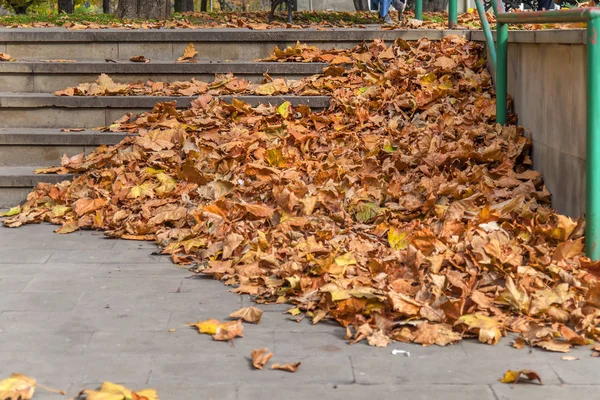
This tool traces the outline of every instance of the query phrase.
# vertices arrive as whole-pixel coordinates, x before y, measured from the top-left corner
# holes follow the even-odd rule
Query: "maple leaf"
[[[262,370],[268,361],[273,357],[273,353],[269,352],[267,348],[259,349],[252,350],[251,355],[252,363],[255,369]]]
[[[255,307],[248,307],[237,310],[229,315],[230,318],[237,318],[241,319],[246,322],[259,324],[263,314],[263,310]]]
[[[293,373],[294,372],[296,372],[298,368],[301,364],[301,362],[298,362],[294,363],[286,364],[282,365],[278,364],[273,364],[271,368],[273,370],[281,370]]]
[[[208,334],[212,336],[214,340],[221,341],[228,341],[233,339],[236,337],[243,337],[243,328],[241,320],[226,322],[221,322],[215,319],[208,319],[210,320],[199,321],[196,323],[189,323],[188,325],[197,328],[199,333]]]

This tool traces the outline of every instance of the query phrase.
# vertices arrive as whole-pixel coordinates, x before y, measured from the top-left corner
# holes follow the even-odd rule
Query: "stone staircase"
[[[34,168],[58,165],[63,154],[70,156],[84,152],[88,153],[101,144],[117,144],[124,135],[88,129],[109,125],[127,113],[138,113],[150,110],[156,102],[175,101],[179,107],[187,107],[194,98],[161,96],[55,97],[54,91],[96,80],[102,72],[121,83],[151,80],[168,82],[195,79],[211,82],[215,74],[231,72],[252,82],[260,82],[266,72],[273,77],[296,79],[320,73],[327,64],[317,63],[297,63],[257,62],[253,60],[268,57],[275,47],[293,46],[297,41],[322,48],[346,48],[379,38],[391,43],[395,39],[415,40],[425,36],[436,41],[449,34],[470,34],[463,31],[413,30],[381,30],[372,27],[363,29],[307,30],[275,30],[219,29],[124,30],[114,29],[71,31],[61,28],[8,29],[0,27],[0,51],[11,55],[17,61],[0,63],[0,209],[12,206],[24,200],[28,192],[39,182],[58,182],[70,176],[35,175]],[[255,105],[262,103],[279,104],[287,100],[294,104],[305,104],[316,110],[325,108],[330,104],[327,96],[242,96],[241,99]],[[176,63],[188,43],[195,43],[198,63]],[[148,63],[130,63],[129,58],[141,55],[152,61]],[[64,128],[87,128],[81,132],[63,132]],[[224,101],[230,100],[231,96],[223,96]]]

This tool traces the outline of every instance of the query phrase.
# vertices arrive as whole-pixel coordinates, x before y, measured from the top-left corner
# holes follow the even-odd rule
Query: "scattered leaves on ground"
[[[159,398],[156,390],[152,389],[146,389],[135,392],[124,386],[106,381],[101,386],[99,390],[92,390],[86,389],[81,391],[78,396],[78,399],[84,400],[159,400]]]
[[[294,373],[295,372],[296,372],[298,368],[301,364],[301,362],[298,362],[294,363],[286,364],[282,365],[278,364],[273,364],[271,368],[273,370],[280,370]]]
[[[524,369],[524,370],[515,371],[509,370],[506,372],[503,378],[499,379],[500,382],[505,383],[513,383],[515,384],[519,382],[523,382],[532,383],[535,379],[540,383],[538,384],[543,384],[541,379],[539,375],[535,372],[531,370]]]
[[[397,41],[392,47],[378,41],[348,50],[348,54],[364,54],[342,69],[300,81],[303,85],[326,88],[332,99],[329,109],[317,113],[306,107],[251,106],[239,100],[225,103],[204,92],[185,110],[177,110],[174,103],[157,104],[152,111],[138,116],[126,116],[106,129],[132,133],[116,146],[101,146],[90,154],[63,158],[61,166],[42,169],[41,173],[77,174],[72,182],[39,183],[18,212],[3,222],[10,227],[45,221],[61,225],[63,233],[83,229],[104,230],[109,237],[155,241],[173,261],[235,287],[232,292],[252,295],[257,303],[292,303],[296,312],[317,322],[331,318],[354,333],[351,343],[364,341],[377,346],[392,340],[444,346],[471,336],[491,345],[508,332],[520,334],[526,344],[557,352],[600,339],[600,263],[591,261],[582,254],[585,222],[554,213],[541,174],[531,169],[530,141],[518,127],[495,125],[495,96],[482,45],[452,35],[441,40]],[[212,320],[193,324],[219,341],[242,335],[241,326]],[[105,92],[115,84],[105,79],[91,91]],[[306,47],[293,57],[305,58]]]
[[[273,357],[273,353],[269,352],[267,348],[261,349],[256,349],[251,352],[251,356],[253,367],[256,369],[262,370],[269,360]]]
[[[258,324],[263,316],[263,310],[255,307],[246,307],[248,308],[243,308],[236,311],[230,314],[229,317],[232,318],[241,319],[245,322],[253,323]]]

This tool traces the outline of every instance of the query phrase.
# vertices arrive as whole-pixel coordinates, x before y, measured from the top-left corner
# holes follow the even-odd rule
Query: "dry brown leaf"
[[[131,57],[130,60],[131,62],[142,63],[149,63],[150,61],[151,60],[144,58],[146,57],[142,55],[138,55],[138,56]]]
[[[301,362],[295,362],[297,363],[283,364],[285,365],[275,364],[272,365],[271,369],[276,370],[281,370],[293,373],[294,372],[296,372],[298,368],[301,364]]]
[[[13,61],[12,57],[8,54],[0,52],[0,62],[3,61]]]
[[[266,347],[262,349],[256,349],[251,352],[252,363],[255,369],[263,370],[262,369],[272,357],[274,353],[270,353]]]
[[[253,323],[258,324],[263,316],[263,310],[255,307],[248,307],[237,310],[229,315],[230,318],[237,318],[241,319],[245,322]]]
[[[571,356],[563,356],[561,359],[561,360],[566,361],[572,361],[579,360],[579,357]]]
[[[195,49],[193,43],[189,43],[184,50],[184,52],[182,56],[176,61],[181,62],[188,62],[193,61],[193,59],[198,53]]]

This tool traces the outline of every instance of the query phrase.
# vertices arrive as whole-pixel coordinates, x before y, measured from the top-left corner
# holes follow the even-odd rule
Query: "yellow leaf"
[[[525,380],[533,381],[531,380],[538,380],[542,384],[543,384],[541,379],[539,375],[535,372],[530,370],[524,370],[514,371],[509,369],[505,374],[503,378],[499,379],[500,382],[505,383],[516,383],[523,380],[522,375]]]
[[[285,119],[287,119],[290,114],[291,103],[287,101],[286,101],[283,103],[278,107],[277,108],[277,112]]]
[[[0,400],[30,400],[33,396],[35,391],[36,383],[35,379],[22,374],[14,373],[10,377],[0,381]]]
[[[407,233],[396,228],[392,226],[388,232],[388,241],[392,249],[397,250],[403,250],[408,247],[409,241],[407,237]]]
[[[20,206],[15,206],[17,207],[14,207],[5,212],[1,212],[0,215],[0,217],[8,217],[16,215],[20,213],[21,211],[21,210]]]
[[[54,215],[52,216],[58,217],[62,216],[71,209],[70,207],[63,205],[57,205],[52,208],[51,213]]]
[[[218,328],[221,323],[218,320],[214,319],[210,319],[208,320],[200,321],[194,324],[189,324],[190,326],[194,326],[198,329],[199,333],[202,333],[212,335],[216,334]]]
[[[275,148],[267,150],[266,154],[267,160],[270,166],[277,168],[278,167],[283,163],[283,156],[281,148]]]
[[[501,326],[499,322],[487,316],[479,314],[462,315],[456,322],[455,324],[465,324],[471,329],[478,329],[479,341],[483,343],[492,344],[497,344],[501,337],[502,337]]]

